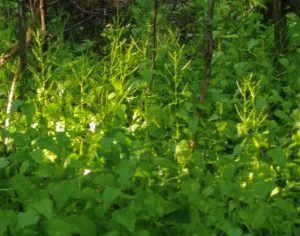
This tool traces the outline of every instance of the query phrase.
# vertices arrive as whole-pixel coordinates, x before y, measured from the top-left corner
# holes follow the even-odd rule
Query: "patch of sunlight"
[[[55,162],[55,160],[57,157],[57,155],[50,151],[46,149],[43,149],[43,153],[45,158],[50,161],[53,162]]]
[[[38,127],[38,123],[36,122],[32,124],[31,123],[31,127],[35,129]]]
[[[272,197],[278,194],[280,191],[281,190],[280,187],[275,187],[270,194],[270,197]]]

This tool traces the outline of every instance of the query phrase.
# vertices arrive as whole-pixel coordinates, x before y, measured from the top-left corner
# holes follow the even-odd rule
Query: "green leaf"
[[[151,10],[152,8],[152,0],[136,0],[137,3],[139,7],[141,7],[145,12],[146,10],[148,14],[150,8]]]
[[[129,209],[123,209],[125,210],[121,210],[114,212],[113,216],[114,215],[115,216],[118,223],[119,223],[126,228],[129,232],[133,233],[135,229],[136,216],[134,212]]]
[[[295,206],[292,204],[294,203],[287,200],[279,198],[275,198],[274,201],[273,206],[278,208],[282,210],[283,212],[291,214],[296,214],[297,210]]]
[[[8,167],[9,161],[6,159],[8,158],[1,158],[0,156],[0,169],[2,169],[6,167],[7,165]]]
[[[121,81],[117,78],[113,78],[111,81],[113,86],[116,91],[122,92],[123,90],[123,85]]]
[[[286,121],[284,122],[292,123],[293,121],[291,117],[284,111],[280,110],[279,110],[278,109],[274,111],[274,115],[280,119],[282,120],[280,121]]]
[[[189,144],[187,140],[182,140],[178,143],[177,144],[175,150],[175,158],[178,162],[180,164],[187,164],[190,159],[190,149]]]
[[[111,137],[103,137],[100,142],[101,146],[104,150],[108,150],[108,152],[111,148],[113,142],[113,138]]]
[[[266,154],[267,154],[267,156],[271,158],[273,160],[274,164],[281,166],[285,166],[286,164],[286,160],[282,149],[278,147],[275,147],[275,148],[268,150]]]
[[[248,46],[247,44],[248,48],[248,51],[250,51],[256,46],[259,44],[258,40],[254,39],[250,39],[252,40],[248,41]]]
[[[24,161],[21,165],[19,173],[22,174],[26,173],[26,172],[29,168],[30,166],[29,161],[25,160],[27,161]]]
[[[288,68],[290,65],[290,63],[288,59],[284,57],[279,59],[280,64],[281,64],[286,68]]]
[[[251,188],[252,187],[254,197],[255,197],[261,200],[269,196],[272,191],[276,186],[273,182],[268,181],[268,182],[264,180],[257,180],[252,184]]]
[[[138,232],[137,231],[136,236],[150,236],[150,232],[147,230],[142,230]]]
[[[69,217],[68,216],[67,222],[73,225],[81,226],[79,228],[78,234],[79,233],[81,234],[79,235],[92,236],[96,236],[97,234],[97,228],[93,220],[92,220],[86,215],[73,215]]]
[[[153,76],[154,72],[154,70],[152,69],[144,69],[140,71],[140,74],[143,79],[148,82],[150,82]]]
[[[31,152],[30,151],[30,155],[34,160],[35,161],[38,163],[43,163],[44,157],[43,150],[39,149]]]
[[[12,112],[16,112],[19,107],[23,104],[23,101],[17,99],[15,100],[14,101],[12,105]]]
[[[13,211],[8,210],[4,210],[0,209],[0,235],[5,235],[4,233],[6,232],[7,228],[11,222],[15,215]]]
[[[228,221],[224,221],[222,225],[220,227],[222,230],[226,232],[226,235],[231,236],[242,236],[243,234],[242,230],[232,225],[232,223]]]
[[[24,201],[26,201],[33,198],[34,194],[36,193],[36,189],[34,184],[31,182],[29,178],[24,176],[25,175],[17,174],[19,175],[15,175],[11,180],[12,186],[17,191],[19,200]]]
[[[60,153],[56,142],[55,142],[53,137],[49,136],[47,137],[43,137],[37,140],[37,145],[42,149],[46,149],[52,152],[57,155],[61,154]]]
[[[105,236],[120,236],[120,235],[119,231],[115,230],[109,232],[105,234],[103,235]]]
[[[23,105],[22,103],[21,110],[22,112],[25,116],[28,124],[31,124],[32,122],[33,117],[35,114],[35,105],[32,103],[24,103]]]
[[[49,219],[52,218],[53,213],[52,211],[53,205],[52,200],[49,199],[49,198],[45,198],[39,201],[35,201],[34,203],[34,206],[37,212],[43,215],[47,218]]]
[[[129,161],[124,159],[118,165],[116,169],[116,173],[119,174],[120,178],[119,178],[121,189],[125,189],[129,187],[131,182],[130,180],[132,175],[134,174],[134,172],[131,167]]]
[[[111,205],[114,200],[119,196],[120,196],[121,192],[120,189],[113,187],[107,187],[104,192],[103,195],[103,203],[104,201],[103,206],[106,211]]]
[[[71,235],[77,232],[80,225],[78,227],[65,221],[60,219],[52,218],[54,219],[50,219],[47,224],[47,233],[52,236],[60,236]]]
[[[79,191],[77,188],[77,187],[76,183],[69,181],[61,181],[61,182],[50,184],[48,186],[49,193],[52,195],[57,207],[60,209],[65,203]]]
[[[29,210],[29,211],[22,213],[24,212],[19,213],[17,219],[18,219],[17,226],[19,228],[24,228],[28,226],[32,225],[38,222],[39,218],[39,217],[35,211],[33,210]]]
[[[27,146],[28,133],[27,135],[27,133],[15,132],[10,134],[12,139],[13,139],[16,146],[23,148]]]

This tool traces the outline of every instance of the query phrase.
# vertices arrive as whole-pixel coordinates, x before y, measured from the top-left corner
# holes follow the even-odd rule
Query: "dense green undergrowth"
[[[261,24],[261,17],[247,1],[218,1],[216,8],[214,37],[215,41],[212,69],[212,77],[205,105],[199,107],[198,100],[203,68],[203,33],[206,3],[194,0],[179,6],[170,14],[171,5],[166,4],[159,7],[156,69],[152,67],[151,1],[139,1],[130,11],[130,18],[124,26],[120,17],[98,33],[96,37],[77,42],[64,38],[64,22],[60,12],[49,21],[49,31],[56,34],[48,43],[48,50],[44,53],[40,35],[36,33],[34,42],[29,51],[29,66],[18,86],[11,114],[9,127],[2,126],[2,136],[0,166],[0,235],[105,235],[109,236],[126,235],[194,235],[263,236],[300,235],[300,167],[300,107],[299,34],[300,24],[295,15],[289,15],[289,50],[279,59],[284,70],[280,76],[274,76],[272,61],[274,48],[272,27],[264,28]],[[7,118],[6,109],[11,82],[16,67],[13,61],[0,70],[0,87],[1,123]],[[1,53],[16,39],[15,22],[8,23],[5,19],[8,1],[4,1],[0,6],[0,21]],[[199,133],[195,150],[191,150],[189,143],[195,132]],[[185,21],[180,33],[176,26],[178,20]],[[201,119],[198,115],[197,109],[201,109]]]

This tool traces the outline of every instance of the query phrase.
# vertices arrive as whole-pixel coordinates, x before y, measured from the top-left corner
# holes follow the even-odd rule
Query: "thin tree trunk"
[[[208,87],[210,82],[211,72],[211,64],[213,52],[213,25],[214,9],[216,1],[217,0],[208,0],[208,5],[206,22],[204,40],[204,61],[203,80],[202,85],[199,92],[199,102],[201,105],[205,103],[206,93],[207,95]],[[194,134],[191,140],[191,149],[194,150],[196,146],[197,140],[198,134],[199,136],[199,131],[197,130]],[[202,115],[201,111],[197,110],[197,111],[199,118],[199,122],[200,120]]]
[[[203,81],[202,86],[199,93],[199,100],[200,104],[204,104],[209,84],[211,75],[211,64],[213,52],[213,24],[214,8],[216,0],[209,0],[208,5],[205,35],[204,42],[205,40],[204,58],[204,62]]]
[[[14,99],[17,82],[20,76],[20,65],[18,65],[17,71],[16,71],[14,76],[12,82],[8,98],[8,101],[6,111],[6,116],[5,123],[4,127],[7,128],[9,127],[10,123],[11,116],[12,106]],[[4,142],[6,146],[8,143],[8,137],[5,137]]]
[[[274,62],[275,72],[278,76],[279,75],[281,74],[283,69],[279,62],[279,58],[282,53],[286,50],[287,42],[287,28],[286,15],[284,11],[284,8],[282,0],[273,0],[273,11],[274,31],[274,39],[275,43],[276,51],[274,58]]]
[[[152,21],[152,68],[153,72],[151,80],[148,86],[148,92],[150,91],[154,80],[155,76],[154,70],[156,69],[156,63],[157,39],[157,23],[158,5],[158,0],[154,0],[153,18]]]
[[[18,0],[18,12],[19,30],[19,43],[20,61],[20,73],[22,73],[25,69],[27,64],[26,45],[26,11],[25,0]]]
[[[40,10],[41,24],[41,30],[45,37],[46,31],[46,9],[45,11],[46,5],[46,0],[40,0],[40,7],[39,5]]]

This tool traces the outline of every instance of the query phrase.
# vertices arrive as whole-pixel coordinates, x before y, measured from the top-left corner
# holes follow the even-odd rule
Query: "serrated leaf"
[[[34,210],[30,210],[26,212],[21,212],[18,214],[17,221],[18,219],[17,226],[19,228],[24,228],[28,226],[32,225],[38,222],[39,218],[39,217],[35,211]]]
[[[136,216],[133,211],[128,210],[130,209],[126,209],[121,211],[116,211],[115,214],[117,222],[124,226],[129,232],[133,233],[135,229]]]
[[[39,201],[35,201],[34,203],[34,206],[37,212],[43,215],[47,218],[49,219],[52,218],[53,213],[52,211],[53,205],[52,200],[49,199],[49,198],[45,198]]]
[[[32,199],[33,196],[36,191],[35,185],[30,181],[30,179],[25,177],[24,175],[18,174],[19,175],[15,175],[11,180],[12,186],[16,190],[18,194],[18,198],[23,201],[25,201],[29,199]]]

